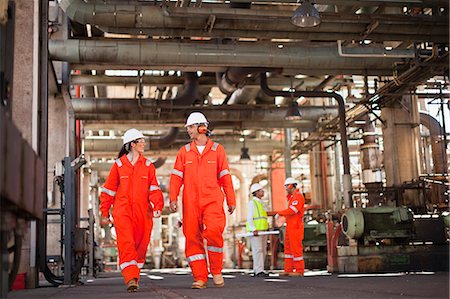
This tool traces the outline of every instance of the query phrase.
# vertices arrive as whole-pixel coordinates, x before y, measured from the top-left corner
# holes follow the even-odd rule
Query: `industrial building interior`
[[[224,262],[226,269],[251,269],[251,252],[245,240],[236,236],[245,231],[246,209],[250,184],[258,182],[265,186],[264,204],[270,212],[286,208],[283,180],[292,175],[298,182],[306,200],[304,251],[306,268],[325,269],[331,273],[375,273],[395,271],[449,271],[449,151],[448,144],[450,122],[449,53],[449,2],[445,0],[195,0],[0,0],[0,153],[1,239],[1,298],[6,298],[14,283],[21,279],[24,289],[37,288],[44,280],[53,286],[73,285],[87,277],[96,277],[103,272],[118,271],[114,226],[101,227],[99,219],[99,192],[122,145],[122,136],[129,128],[138,128],[148,137],[145,155],[153,161],[165,201],[163,216],[155,220],[147,261],[148,268],[184,268],[184,237],[178,226],[182,214],[168,211],[168,188],[177,150],[190,141],[183,124],[192,111],[202,111],[209,121],[213,140],[223,145],[227,153],[238,203],[235,214],[227,216]],[[283,269],[283,228],[281,234],[270,238],[268,264],[271,270]],[[306,8],[316,13],[303,20],[300,15]]]

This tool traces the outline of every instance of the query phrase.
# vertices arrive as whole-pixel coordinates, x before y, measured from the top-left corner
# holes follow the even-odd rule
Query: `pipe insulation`
[[[365,58],[339,57],[336,44],[326,47],[322,45],[313,45],[305,47],[298,45],[288,45],[279,49],[275,43],[254,43],[220,44],[198,43],[164,42],[150,42],[146,40],[73,40],[55,40],[49,41],[49,59],[78,64],[95,64],[106,65],[110,68],[123,67],[141,69],[156,67],[171,67],[175,68],[186,67],[217,67],[221,66],[234,67],[251,67],[280,68],[287,67],[302,70],[310,69],[314,70],[321,69],[327,70],[334,69],[340,69],[345,73],[353,74],[357,70],[363,69],[369,74],[378,74],[382,71],[391,71],[394,63],[399,62],[399,58]]]
[[[202,107],[162,105],[156,101],[152,100],[118,99],[82,98],[84,99],[72,99],[72,105],[77,119],[95,119],[96,115],[100,119],[105,119],[100,116],[109,116],[113,119],[119,120],[132,119],[142,119],[169,120],[182,123],[190,112],[194,110],[203,112],[207,114],[209,120],[214,121],[244,120],[251,121],[268,121],[272,122],[281,120],[285,118],[287,108],[268,105],[251,106],[247,105],[208,106]],[[300,106],[299,109],[303,116],[301,120],[315,121],[323,117],[333,117],[338,115],[338,108],[335,106]]]
[[[139,2],[123,4],[85,2],[81,0],[62,0],[60,6],[69,18],[80,23],[95,25],[108,32],[173,36],[205,36],[209,34],[215,35],[217,29],[222,37],[227,35],[224,31],[229,31],[228,36],[234,31],[240,34],[247,32],[251,37],[261,34],[269,35],[273,38],[292,38],[305,39],[305,34],[314,35],[314,40],[358,39],[367,25],[378,21],[378,26],[371,34],[371,39],[375,41],[390,38],[397,40],[407,39],[417,41],[428,41],[443,42],[448,41],[448,19],[444,16],[409,16],[398,14],[362,14],[358,15],[321,12],[322,22],[320,26],[311,30],[300,30],[289,22],[293,10],[259,9],[255,6],[251,9],[242,9],[218,7],[175,7],[157,6]],[[214,27],[209,30],[204,30],[210,16],[215,16]],[[169,30],[189,30],[186,32],[173,32]],[[328,34],[338,35],[332,38]],[[197,31],[195,35],[191,30]]]

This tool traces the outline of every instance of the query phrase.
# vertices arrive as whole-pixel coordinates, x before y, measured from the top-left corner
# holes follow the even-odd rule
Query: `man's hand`
[[[175,213],[173,212],[177,212],[178,208],[177,202],[175,201],[171,201],[169,207],[170,212]]]
[[[153,217],[155,218],[159,218],[160,217],[162,212],[159,210],[155,210],[157,211],[153,211]]]
[[[259,234],[257,230],[253,231],[253,236],[259,236]]]
[[[231,205],[229,206],[228,207],[228,211],[230,215],[234,213],[233,212],[235,211],[236,206],[232,205]]]
[[[100,223],[101,227],[104,227],[108,225],[113,223],[109,216],[107,217],[101,216]]]

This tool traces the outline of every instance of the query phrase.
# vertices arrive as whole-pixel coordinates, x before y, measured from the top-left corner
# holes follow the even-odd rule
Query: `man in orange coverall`
[[[122,148],[117,159],[111,169],[100,195],[100,207],[103,224],[111,223],[109,211],[111,206],[113,206],[112,214],[117,235],[117,243],[119,255],[119,265],[128,291],[133,292],[137,291],[140,274],[140,270],[144,264],[153,224],[153,217],[160,217],[163,206],[163,196],[156,178],[155,168],[151,162],[142,155],[145,144],[144,134],[135,129],[130,129],[124,135]]]
[[[233,214],[236,204],[235,195],[225,151],[223,146],[209,139],[208,122],[205,116],[199,112],[193,112],[188,117],[185,126],[192,142],[184,146],[179,150],[171,176],[169,197],[170,201],[170,209],[173,213],[178,210],[177,200],[181,186],[184,184],[182,201],[183,207],[183,232],[186,238],[185,254],[191,268],[194,280],[191,288],[198,289],[203,289],[207,287],[208,271],[204,243],[206,238],[210,272],[213,277],[213,283],[215,287],[221,287],[225,284],[221,274],[223,259],[223,249],[224,241],[222,236],[226,220],[223,205],[225,193],[229,213]]]
[[[304,237],[304,225],[303,221],[305,200],[303,196],[297,188],[298,183],[291,176],[285,180],[285,187],[287,192],[288,208],[278,212],[275,216],[276,220],[280,216],[286,216],[286,231],[284,244],[285,254],[284,272],[279,275],[284,276],[304,276],[304,271],[303,248],[302,242]]]

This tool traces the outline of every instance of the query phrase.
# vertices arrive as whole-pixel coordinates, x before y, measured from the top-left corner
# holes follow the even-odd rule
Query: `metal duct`
[[[386,50],[385,48],[365,47],[342,47],[342,41],[338,39],[337,43],[339,56],[344,57],[362,57],[360,58],[367,57],[365,58],[374,57],[378,57],[385,58],[383,57],[398,58],[414,58],[416,54],[414,49],[396,49]],[[343,49],[347,50],[345,53]]]
[[[227,103],[228,105],[239,104],[246,104],[255,99],[259,92],[260,92],[260,88],[250,87],[245,86],[245,87],[235,90],[230,97]]]
[[[153,162],[151,163],[153,164],[155,168],[159,168],[165,164],[167,158],[166,157],[162,158],[164,157],[158,157],[157,160],[156,160]]]
[[[173,105],[180,106],[189,106],[194,103],[198,96],[198,92],[199,86],[197,72],[186,72],[184,74],[185,80],[184,85],[184,89],[181,95],[176,97],[172,99]],[[162,137],[158,138],[150,138],[150,149],[156,149],[168,147],[173,144],[176,140],[179,131],[179,127],[172,127],[169,132],[169,133]]]
[[[341,95],[335,92],[313,91],[279,91],[270,89],[267,83],[267,78],[266,73],[260,73],[261,85],[261,89],[267,94],[271,96],[296,97],[300,97],[311,98],[315,97],[328,98],[334,98],[338,102],[339,120],[339,130],[341,138],[342,154],[344,168],[343,189],[344,204],[346,208],[349,208],[351,203],[350,199],[351,199],[352,188],[350,170],[350,163],[348,145],[347,139],[346,122],[345,103]],[[304,113],[301,113],[302,117],[304,117]]]
[[[87,85],[108,86],[135,86],[139,83],[136,76],[117,76],[72,74],[70,78],[70,84],[83,86]],[[142,79],[141,84],[146,86],[151,85],[177,86],[184,84],[185,80],[181,77],[175,76],[157,76],[145,75],[140,78]],[[198,80],[199,85],[203,87],[213,87],[217,86],[217,82],[214,77],[200,76]],[[303,84],[307,84],[307,87],[315,86],[321,82],[317,79],[313,78],[309,78],[305,79],[294,79],[293,85]],[[290,83],[288,79],[280,77],[271,79],[271,86],[283,87]],[[256,87],[260,88],[259,77],[256,83],[254,77],[246,83],[246,86]],[[335,81],[343,84],[348,83],[343,79],[335,79]]]
[[[185,75],[184,89],[182,94],[172,99],[174,105],[181,106],[188,106],[193,104],[197,98],[198,96],[199,85],[198,81],[198,77],[196,72],[187,72],[183,74]]]
[[[420,123],[428,129],[430,133],[430,141],[432,149],[433,166],[435,174],[442,174],[447,172],[448,166],[446,151],[446,145],[443,139],[445,132],[443,128],[440,124],[435,118],[428,114],[420,113]]]
[[[242,105],[212,106],[197,107],[187,106],[174,106],[170,105],[164,106],[152,100],[118,99],[82,98],[84,99],[72,99],[72,105],[77,119],[84,120],[152,120],[156,123],[167,123],[168,120],[172,123],[184,123],[185,119],[190,112],[196,110],[200,110],[208,115],[208,119],[212,122],[258,121],[262,123],[265,122],[279,122],[283,119],[287,109],[286,107],[279,107],[272,105],[260,105],[256,106]],[[308,123],[315,122],[320,118],[324,116],[337,116],[337,107],[301,106],[300,111],[304,116],[302,120],[298,121],[290,121],[285,123],[294,127],[304,122]]]
[[[150,137],[149,140],[150,148],[151,150],[169,147],[171,145],[175,142],[179,132],[179,128],[177,127],[171,127],[169,133],[161,137],[160,136],[156,137]]]
[[[117,155],[116,151],[112,151],[111,149],[115,149],[121,147],[122,144],[120,139],[87,139],[85,142],[85,152],[92,156],[100,156]],[[283,141],[272,139],[262,139],[258,140],[254,139],[250,139],[245,141],[247,146],[252,149],[252,154],[258,155],[271,153],[275,150],[278,151],[282,151],[284,147]],[[230,136],[225,136],[215,136],[214,138],[227,149],[227,155],[239,155],[241,152],[242,143],[236,137]],[[173,147],[157,153],[160,157],[174,156],[180,147],[184,145],[188,140],[183,138],[178,140]],[[146,147],[144,151],[156,152],[150,147]],[[156,164],[159,159],[152,163]]]
[[[347,73],[351,74],[360,73],[370,74],[392,73],[392,65],[399,59],[389,58],[353,58],[339,57],[336,46],[313,45],[303,48],[298,45],[287,45],[281,49],[272,43],[254,43],[220,44],[169,42],[152,42],[141,40],[75,40],[55,40],[49,41],[49,47],[50,59],[66,61],[74,64],[94,64],[103,65],[109,69],[117,68],[138,69],[157,67],[176,69],[190,67],[195,69],[224,66],[245,67],[257,66],[267,68],[294,68],[300,71],[309,69],[316,71],[320,69],[330,74],[337,69],[343,74]]]
[[[311,32],[300,32],[289,21],[292,11],[288,10],[240,9],[217,7],[176,7],[156,6],[142,3],[124,4],[87,3],[81,0],[62,0],[60,6],[69,18],[83,24],[91,24],[99,26],[107,32],[172,36],[205,36],[218,34],[219,38],[228,35],[221,31],[225,30],[234,37],[241,37],[245,34],[256,37],[262,34],[268,38],[287,38],[306,39],[306,35],[315,40],[343,40],[360,39],[365,26],[374,22],[380,23],[370,36],[371,40],[408,40],[444,42],[448,41],[448,19],[444,16],[425,16],[387,15],[367,14],[359,15],[349,14],[345,15],[334,13],[321,12],[322,24]],[[215,16],[214,30],[204,30],[210,16]],[[178,33],[170,32],[175,29]]]
[[[445,133],[444,129],[436,119],[430,115],[424,113],[420,113],[420,123],[428,129],[430,133],[430,141],[432,153],[433,166],[434,174],[438,176],[433,178],[436,181],[441,181],[446,182],[445,176],[444,176],[447,172],[448,167],[448,163],[446,151],[446,145],[444,137]],[[436,205],[443,204],[446,206],[445,201],[445,196],[444,194],[447,188],[444,184],[437,184],[435,182],[431,184],[431,202]]]
[[[243,81],[247,78],[251,76],[256,73],[265,72],[271,72],[266,68],[262,68],[256,67],[252,68],[248,67],[230,67],[220,76],[216,76],[217,80],[217,84],[221,92],[227,95],[231,95],[235,91],[243,85]]]

